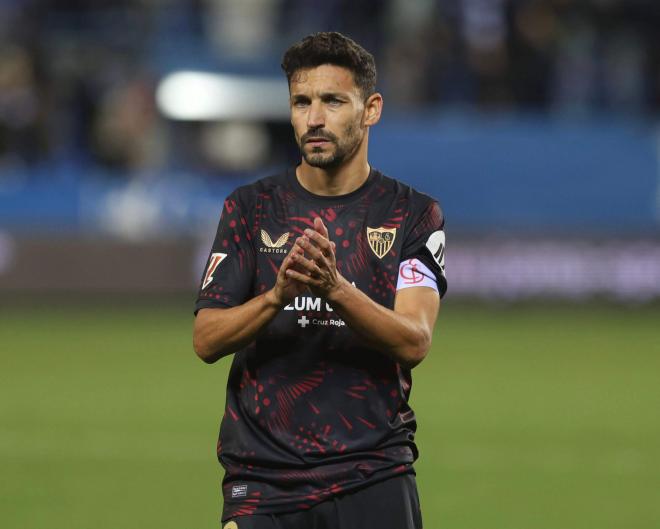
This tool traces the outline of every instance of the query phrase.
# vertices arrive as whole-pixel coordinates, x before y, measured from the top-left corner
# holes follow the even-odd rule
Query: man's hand
[[[298,238],[293,246],[300,251],[291,254],[291,261],[297,266],[288,268],[286,272],[287,277],[305,285],[316,295],[329,300],[347,283],[336,267],[335,244],[329,240],[328,231],[321,219],[318,217],[314,219],[314,230],[306,229],[303,236]]]
[[[294,270],[302,271],[301,267],[297,265],[296,256],[304,254],[302,248],[294,244],[282,263],[278,272],[275,286],[267,294],[268,301],[278,306],[283,307],[292,301],[295,297],[304,293],[307,289],[307,285],[288,274],[287,271]]]

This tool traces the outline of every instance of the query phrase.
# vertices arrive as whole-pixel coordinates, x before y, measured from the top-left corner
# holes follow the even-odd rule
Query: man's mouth
[[[320,146],[329,143],[330,141],[329,139],[321,137],[312,137],[307,139],[305,143],[314,146]]]

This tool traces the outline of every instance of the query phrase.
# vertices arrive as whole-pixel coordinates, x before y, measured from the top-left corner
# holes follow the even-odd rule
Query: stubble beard
[[[306,163],[311,166],[322,169],[331,169],[339,167],[357,151],[361,140],[360,136],[355,125],[351,124],[346,128],[343,141],[340,141],[336,136],[327,134],[324,135],[335,148],[329,152],[323,152],[324,147],[313,147],[312,152],[307,152],[304,148],[302,141],[299,145],[302,155]],[[312,136],[315,134],[308,134]]]

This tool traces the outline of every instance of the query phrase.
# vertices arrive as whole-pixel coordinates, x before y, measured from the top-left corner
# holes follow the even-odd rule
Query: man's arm
[[[375,302],[347,281],[337,292],[328,296],[328,301],[336,312],[340,314],[348,326],[369,342],[370,345],[382,351],[404,367],[413,368],[423,360],[430,349],[433,330],[440,304],[439,294],[429,287],[414,287],[398,291],[395,300],[394,311]]]
[[[235,352],[253,341],[261,330],[271,321],[285,305],[307,289],[306,285],[286,276],[285,271],[294,265],[292,257],[302,252],[301,248],[294,245],[289,253],[285,258],[278,273],[275,286],[270,290],[240,305],[229,308],[204,308],[199,311],[194,321],[193,340],[193,346],[196,353],[202,360],[208,363],[212,363],[223,357]]]
[[[328,232],[319,217],[315,221],[315,230],[305,230],[305,235],[297,239],[295,245],[301,248],[306,254],[298,252],[292,256],[291,263],[296,264],[297,268],[287,268],[286,275],[309,287],[315,294],[325,298],[350,327],[371,345],[387,354],[391,358],[405,367],[412,368],[424,359],[430,347],[433,329],[440,305],[439,293],[428,287],[410,288],[398,291],[395,300],[394,311],[375,302],[348,282],[336,269],[334,246],[328,239]]]

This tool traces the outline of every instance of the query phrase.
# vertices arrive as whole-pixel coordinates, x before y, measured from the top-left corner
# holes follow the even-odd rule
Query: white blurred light
[[[270,140],[267,129],[264,125],[257,123],[232,122],[228,123],[213,123],[208,125],[202,134],[202,145],[208,158],[220,167],[238,170],[252,170],[256,169],[266,162],[270,148]]]
[[[156,98],[159,109],[168,119],[202,121],[211,120],[289,120],[289,94],[286,80],[282,79],[248,77],[188,71],[181,71],[166,76],[157,87]]]

